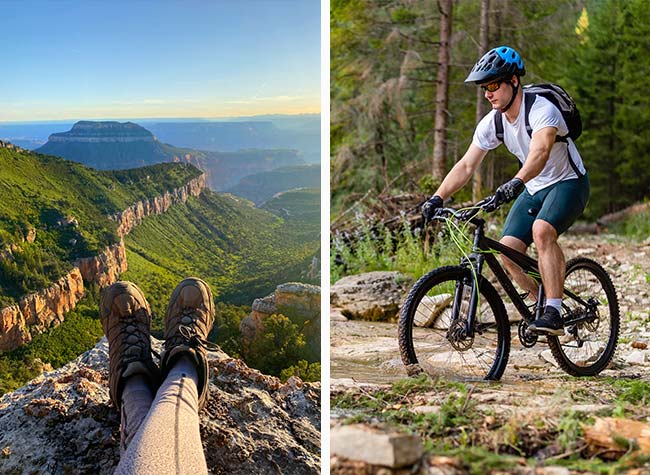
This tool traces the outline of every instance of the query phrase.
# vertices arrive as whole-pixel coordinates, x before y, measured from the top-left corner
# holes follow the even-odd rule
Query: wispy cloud
[[[225,104],[254,104],[264,102],[283,102],[298,101],[306,98],[303,96],[293,96],[281,95],[279,96],[259,97],[255,97],[248,99],[236,100],[228,101],[224,101]]]
[[[115,100],[111,101],[111,104],[118,105],[156,105],[167,104],[171,102],[163,99],[140,99],[138,100]]]

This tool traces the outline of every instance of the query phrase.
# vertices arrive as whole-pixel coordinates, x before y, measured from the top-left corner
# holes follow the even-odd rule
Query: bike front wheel
[[[499,380],[507,365],[510,348],[510,327],[503,302],[494,287],[482,275],[474,276],[470,268],[455,266],[449,266],[434,270],[419,279],[411,289],[401,310],[398,327],[400,352],[408,373],[412,375],[423,371],[432,376],[461,381],[480,380]],[[474,284],[478,284],[479,294],[473,328],[467,328],[471,291]]]
[[[565,335],[559,337],[549,336],[548,343],[554,357],[563,370],[572,376],[591,376],[599,373],[606,368],[613,356],[616,348],[620,321],[618,301],[615,289],[607,272],[595,261],[585,258],[576,258],[566,262],[565,293],[563,301],[563,318],[565,322]]]

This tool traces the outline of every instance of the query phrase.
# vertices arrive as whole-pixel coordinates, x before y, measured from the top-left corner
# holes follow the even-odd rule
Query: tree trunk
[[[452,0],[439,0],[438,5],[440,16],[440,45],[438,53],[438,65],[436,89],[436,100],[434,134],[433,165],[432,173],[435,179],[442,180],[446,173],[446,131],[447,133],[449,72],[452,5]]]
[[[488,51],[489,33],[489,16],[490,0],[481,0],[480,24],[479,41],[479,57],[481,57]],[[491,170],[493,173],[493,167],[485,166],[489,164],[485,163],[480,165],[474,174],[472,184],[472,199],[475,202],[482,198],[483,194],[482,189],[487,183],[494,181],[488,175]],[[480,121],[486,113],[486,103],[483,92],[480,88],[477,88],[476,123]],[[489,161],[493,157],[488,157]]]

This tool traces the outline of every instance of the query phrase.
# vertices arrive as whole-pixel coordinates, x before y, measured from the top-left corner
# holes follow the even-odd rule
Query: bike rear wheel
[[[555,359],[563,370],[572,376],[590,376],[598,374],[607,367],[613,357],[617,343],[620,321],[618,301],[615,289],[607,272],[595,261],[585,258],[576,258],[567,262],[565,288],[580,298],[582,303],[565,294],[563,301],[563,319],[568,320],[579,320],[574,324],[565,325],[565,336],[548,336],[548,343]]]
[[[400,353],[409,374],[416,374],[423,371],[433,376],[462,381],[488,379],[499,380],[507,365],[510,348],[510,327],[503,302],[494,288],[483,276],[478,276],[479,299],[477,307],[473,336],[468,335],[466,326],[472,285],[475,279],[469,267],[449,266],[434,270],[419,279],[412,288],[401,310],[398,326]]]

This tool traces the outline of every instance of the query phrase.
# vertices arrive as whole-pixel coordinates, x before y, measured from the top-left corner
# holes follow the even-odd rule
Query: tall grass
[[[405,220],[397,232],[392,232],[382,226],[374,227],[365,220],[358,219],[359,226],[353,236],[335,235],[331,242],[331,283],[335,282],[344,276],[373,271],[397,271],[417,277],[437,267],[457,264],[463,253],[468,253],[467,240],[455,239],[463,246],[461,250],[451,237],[450,233],[457,237],[460,232],[467,233],[466,229],[455,229],[440,225],[436,225],[426,232],[419,228],[412,230]]]
[[[646,211],[632,216],[614,227],[614,231],[618,234],[621,234],[636,240],[643,241],[650,237],[650,211]]]

